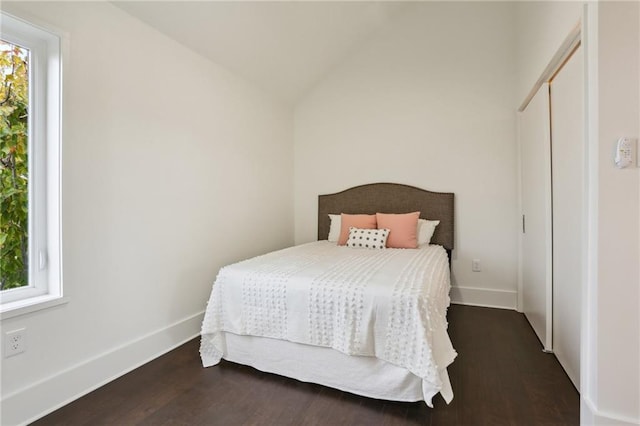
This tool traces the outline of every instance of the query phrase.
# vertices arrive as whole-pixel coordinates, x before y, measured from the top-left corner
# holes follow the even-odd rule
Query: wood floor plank
[[[335,424],[350,425],[359,425],[366,426],[380,423],[382,416],[382,411],[383,405],[380,400],[353,395],[349,394],[343,401],[351,399],[353,400],[353,405],[347,409],[345,408],[339,419],[334,419],[339,422]],[[328,425],[332,423],[324,423]]]
[[[316,395],[314,399],[307,408],[303,424],[309,426],[318,426],[324,424],[322,421],[327,414],[335,410],[335,407],[342,407],[345,405],[340,403],[345,395],[345,392],[330,388],[322,387]]]
[[[404,403],[371,399],[312,384],[258,371],[250,367],[223,361],[215,367],[203,368],[200,361],[197,338],[37,421],[35,425],[298,425],[519,425],[579,425],[579,395],[553,355],[544,353],[536,336],[524,316],[514,311],[454,305],[448,310],[449,333],[459,356],[448,369],[455,399],[448,406],[439,395],[434,398],[434,409],[429,408],[423,403]]]

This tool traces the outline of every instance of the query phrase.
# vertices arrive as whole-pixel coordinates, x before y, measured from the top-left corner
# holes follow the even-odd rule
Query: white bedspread
[[[422,379],[424,389],[443,389],[442,373],[456,356],[447,333],[446,311],[449,304],[450,277],[446,251],[438,245],[412,250],[395,249],[375,250],[346,248],[323,240],[270,253],[222,268],[213,287],[202,327],[201,355],[204,367],[217,364],[225,353],[224,332],[272,338],[310,345],[329,347],[349,355],[372,356],[406,369]],[[425,400],[431,407],[431,398],[436,393],[430,391]],[[443,392],[448,403],[453,395]]]

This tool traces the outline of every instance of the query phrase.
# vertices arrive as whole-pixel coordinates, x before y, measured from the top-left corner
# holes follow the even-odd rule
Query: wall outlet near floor
[[[481,271],[481,267],[480,260],[478,259],[473,259],[472,262],[472,271],[475,272],[479,272]]]
[[[6,332],[4,338],[4,354],[5,358],[16,355],[20,353],[25,352],[26,348],[26,328],[22,328],[17,330]]]

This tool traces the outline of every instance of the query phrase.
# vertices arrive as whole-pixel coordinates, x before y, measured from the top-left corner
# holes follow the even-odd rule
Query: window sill
[[[0,320],[3,320],[34,312],[67,303],[70,300],[66,297],[51,295],[43,295],[13,302],[3,304],[0,308]]]

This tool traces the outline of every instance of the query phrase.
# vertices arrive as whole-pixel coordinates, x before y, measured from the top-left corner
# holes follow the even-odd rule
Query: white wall
[[[640,173],[639,169],[617,170],[612,163],[615,141],[622,136],[638,137],[640,133],[640,8],[637,2],[600,2],[588,4],[584,32],[587,80],[586,100],[587,104],[588,210],[588,255],[586,280],[583,284],[581,376],[582,422],[586,424],[640,424],[640,273],[638,266],[640,255]],[[581,18],[584,6],[582,2],[524,2],[518,4],[517,65],[519,104],[569,32]]]
[[[26,326],[27,352],[2,360],[2,425],[24,422],[198,334],[202,315],[216,271],[225,263],[293,244],[292,186],[293,158],[291,110],[272,100],[228,72],[160,34],[107,3],[2,3],[3,10],[34,19],[65,31],[67,59],[64,71],[63,175],[63,212],[64,294],[70,298],[68,304],[2,321],[2,332]]]
[[[597,218],[597,280],[591,289],[597,296],[587,309],[597,318],[596,326],[590,332],[597,347],[597,354],[592,354],[588,368],[594,373],[590,379],[592,390],[588,396],[597,416],[622,419],[630,423],[640,424],[640,276],[637,266],[640,261],[640,226],[638,222],[640,215],[640,168],[617,170],[613,162],[615,143],[620,136],[640,137],[640,10],[640,4],[636,2],[602,2],[597,7],[597,33],[598,41],[597,74],[591,83],[597,85],[597,95],[598,127],[593,142],[598,150],[598,210],[594,213]]]
[[[391,22],[389,26],[328,75],[295,109],[295,243],[315,240],[317,231],[317,198],[319,194],[336,192],[359,184],[388,181],[408,184],[431,190],[455,193],[456,212],[455,225],[456,236],[453,265],[454,300],[510,307],[515,307],[516,271],[517,200],[514,89],[514,57],[512,5],[508,3],[441,3],[414,3]],[[481,259],[483,272],[471,273],[471,260]]]

